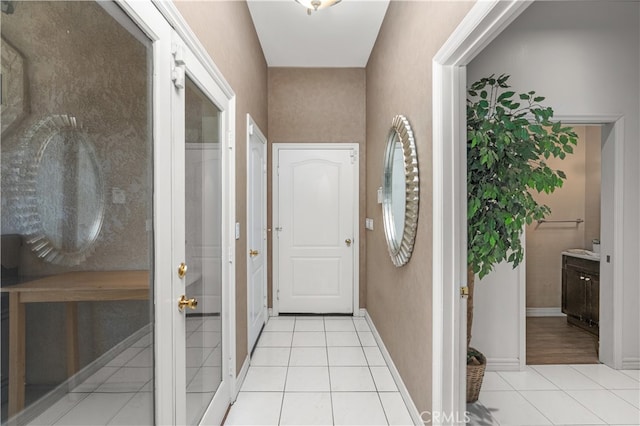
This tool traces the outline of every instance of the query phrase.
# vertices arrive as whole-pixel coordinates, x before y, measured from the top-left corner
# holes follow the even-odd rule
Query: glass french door
[[[2,66],[0,174],[2,204],[1,345],[0,422],[50,424],[219,424],[229,404],[234,373],[231,304],[234,284],[233,245],[233,159],[227,137],[234,116],[233,94],[202,54],[198,57],[172,28],[165,16],[172,16],[169,3],[124,1],[118,2],[4,2],[0,17]]]
[[[160,54],[158,44],[162,30],[170,37],[170,28],[150,3],[138,6],[153,13],[143,31],[117,4],[111,2],[31,1],[3,1],[0,17],[1,88],[1,234],[2,273],[0,277],[2,378],[0,422],[10,424],[148,424],[154,422],[154,387],[156,366],[154,356],[156,263],[153,227],[155,187],[153,177],[154,127],[160,112],[156,109],[152,60]]]
[[[189,425],[220,422],[230,402],[229,348],[228,337],[227,289],[222,283],[229,283],[229,261],[224,261],[230,253],[223,248],[229,247],[228,216],[226,208],[229,204],[226,181],[229,150],[224,148],[229,124],[229,101],[219,85],[187,46],[174,33],[173,52],[174,60],[173,83],[174,126],[173,133],[173,213],[174,265],[177,265],[172,285],[176,305],[174,311],[174,363],[176,395],[176,420]]]

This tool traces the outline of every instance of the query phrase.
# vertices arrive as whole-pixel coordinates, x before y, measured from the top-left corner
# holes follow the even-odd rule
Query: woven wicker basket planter
[[[477,401],[479,396],[480,391],[486,367],[486,358],[482,354],[478,353],[479,354],[478,359],[479,357],[480,364],[476,365],[470,364],[467,365],[467,378],[466,401],[467,403],[471,403]]]

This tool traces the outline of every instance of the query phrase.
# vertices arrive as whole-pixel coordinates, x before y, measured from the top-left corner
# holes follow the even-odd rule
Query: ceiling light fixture
[[[294,0],[298,3],[307,9],[307,15],[311,15],[312,12],[324,9],[332,6],[342,1],[340,0]]]

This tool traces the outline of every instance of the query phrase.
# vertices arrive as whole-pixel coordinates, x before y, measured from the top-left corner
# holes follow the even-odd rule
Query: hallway
[[[225,425],[407,425],[413,424],[401,396],[366,320],[360,317],[328,316],[306,316],[290,317],[283,316],[270,318],[257,344],[248,372],[237,399],[226,418]]]

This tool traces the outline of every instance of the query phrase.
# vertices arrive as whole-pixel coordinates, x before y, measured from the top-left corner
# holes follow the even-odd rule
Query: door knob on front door
[[[250,257],[254,257],[258,255],[259,253],[259,251],[257,250],[250,249],[249,252]]]
[[[346,239],[345,242],[348,248],[349,247],[350,247],[352,243],[352,240],[350,239]]]
[[[190,309],[195,310],[197,306],[198,302],[196,298],[187,299],[185,295],[182,295],[180,299],[178,301],[178,307],[180,311],[183,311],[186,307]]]
[[[187,272],[187,266],[184,262],[180,264],[178,268],[178,274],[179,278],[184,278]]]

